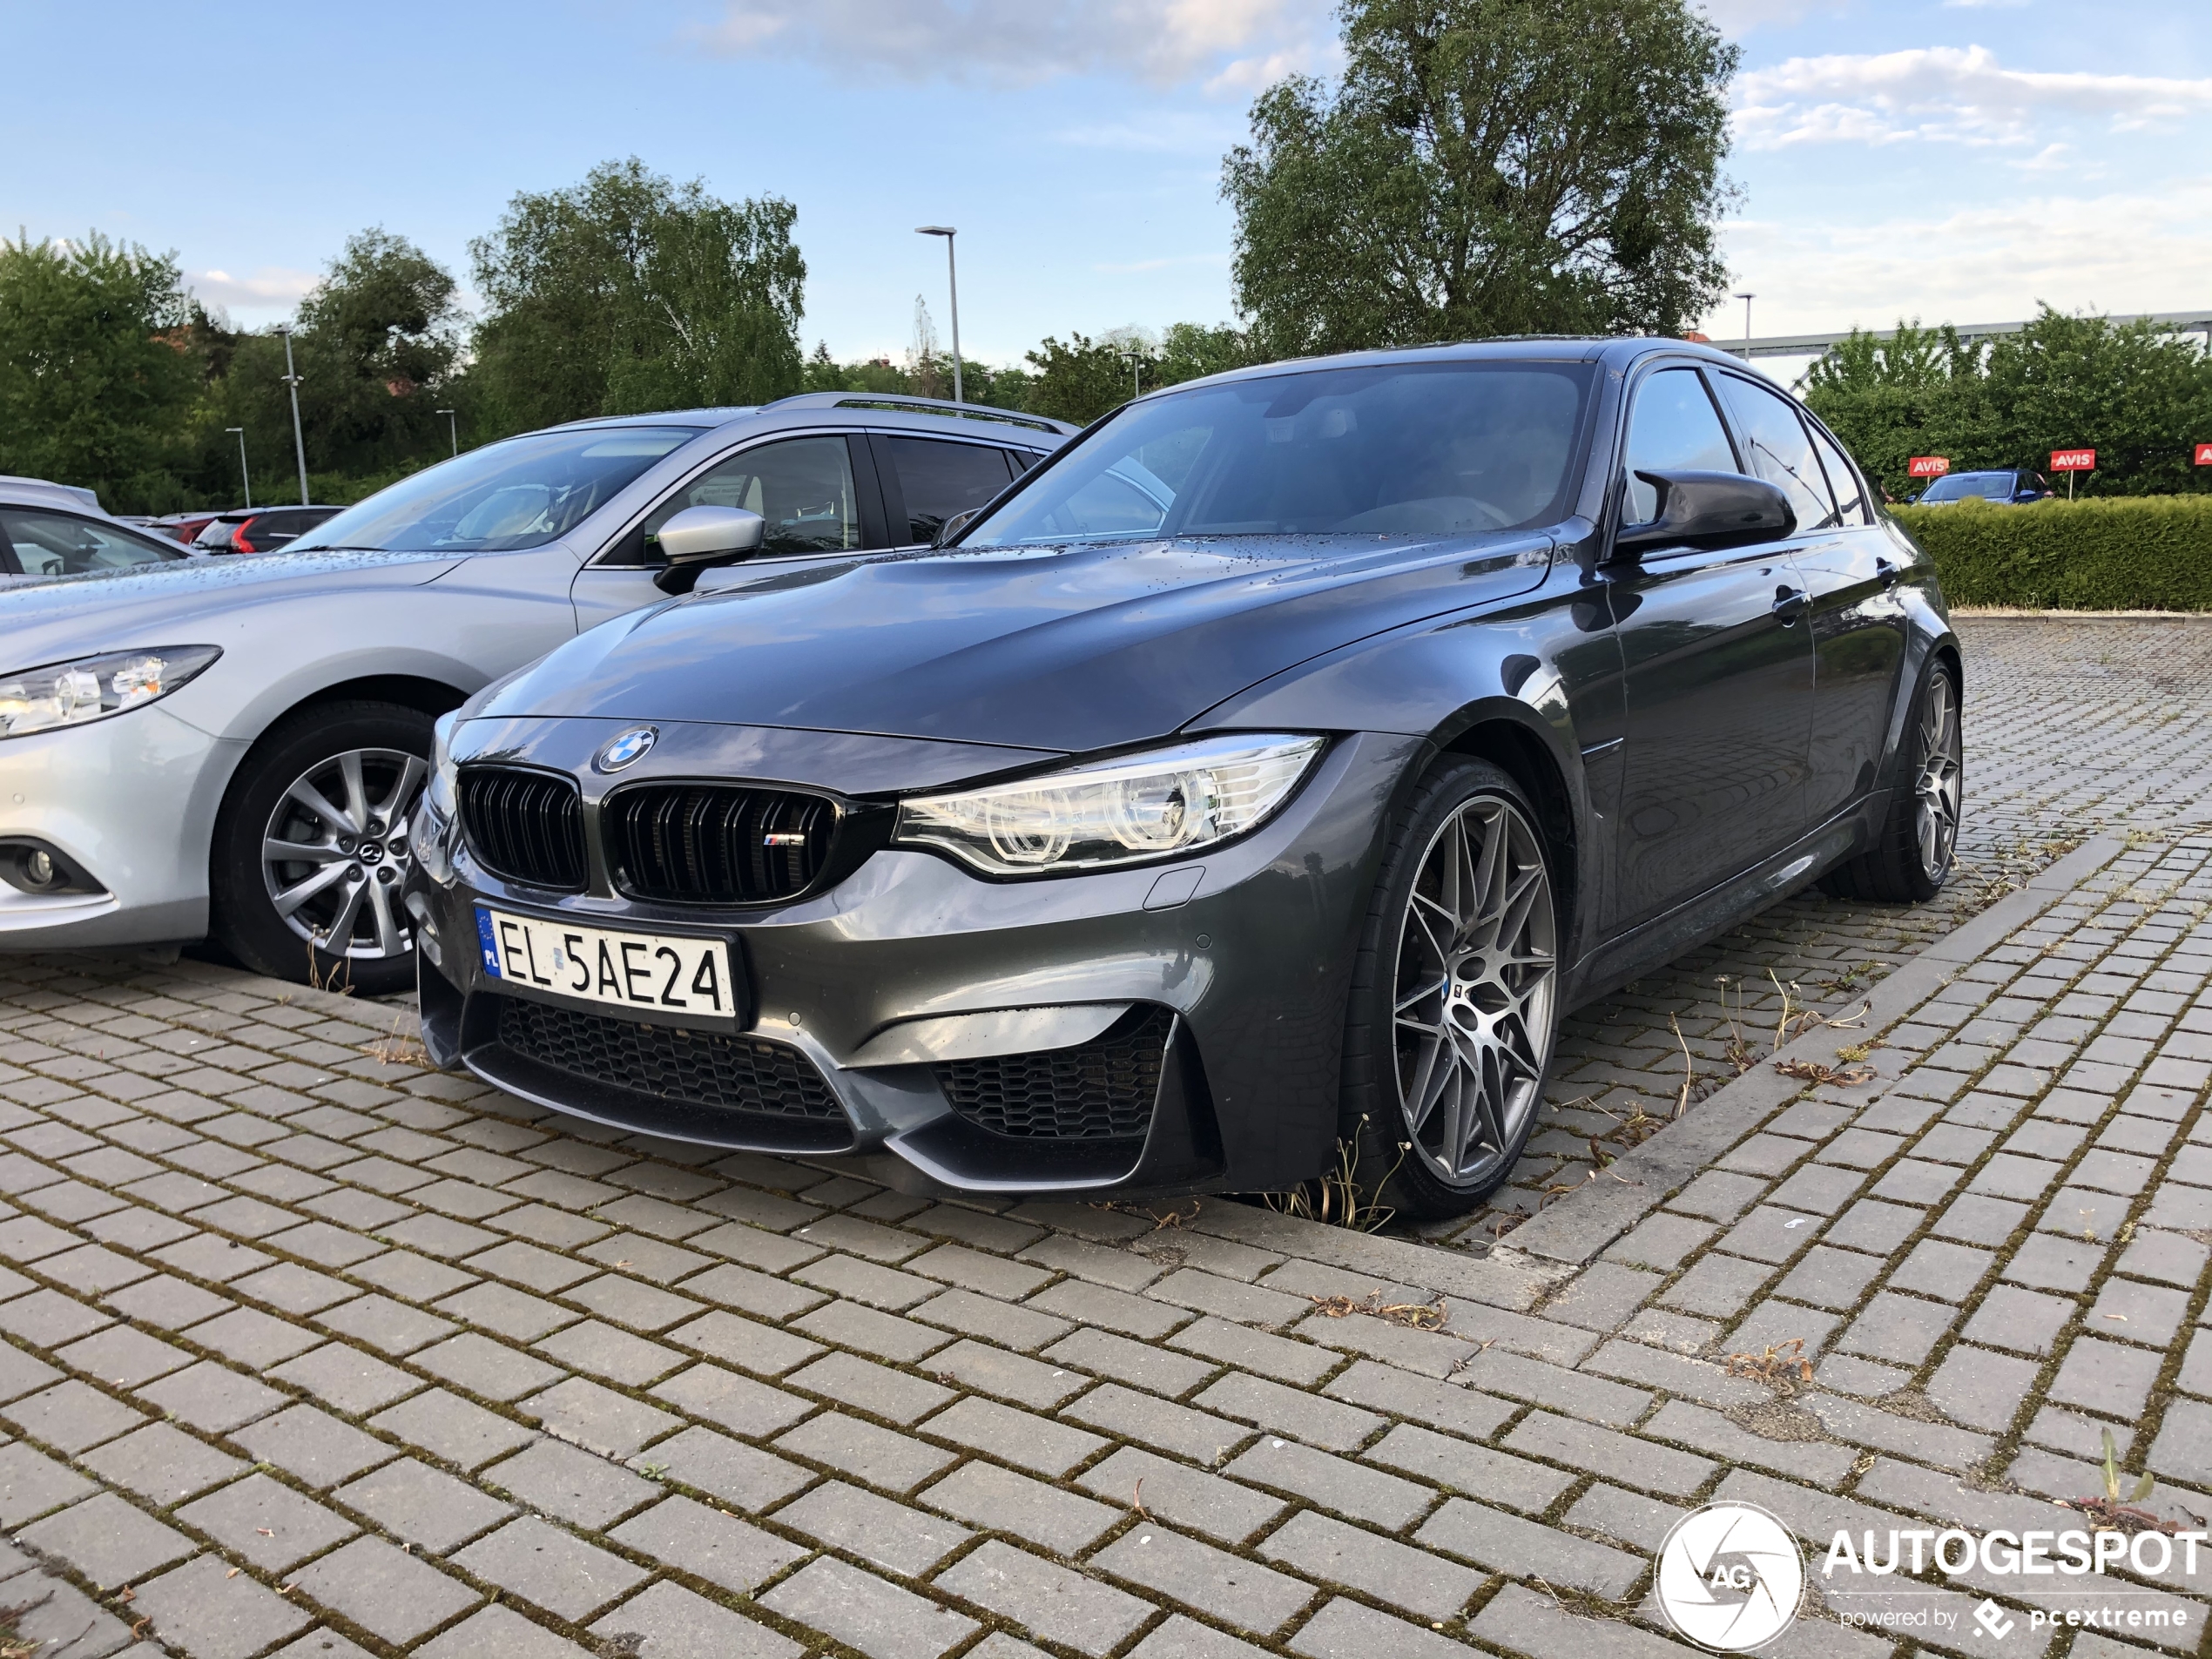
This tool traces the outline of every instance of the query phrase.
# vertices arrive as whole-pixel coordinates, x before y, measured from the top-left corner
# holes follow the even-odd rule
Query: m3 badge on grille
[[[657,740],[657,731],[651,727],[638,727],[621,733],[602,746],[595,759],[595,766],[603,772],[610,773],[624,769],[647,753]]]
[[[762,838],[762,846],[766,847],[787,847],[806,846],[808,839],[806,833],[792,832],[775,832],[765,833]]]

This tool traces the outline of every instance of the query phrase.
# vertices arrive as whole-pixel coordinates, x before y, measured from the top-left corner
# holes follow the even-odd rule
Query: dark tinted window
[[[1817,428],[1807,421],[1806,426],[1818,454],[1837,503],[1839,521],[1845,525],[1871,523],[1871,516],[1858,474],[1837,446]]]
[[[1656,516],[1656,489],[1638,477],[1638,471],[1738,471],[1737,460],[1702,377],[1694,368],[1663,369],[1649,376],[1639,388],[1631,417],[1624,462],[1627,496],[1623,523],[1646,523]]]
[[[879,450],[888,456],[904,500],[908,522],[905,542],[930,543],[948,517],[981,506],[1005,489],[1014,474],[1003,451],[981,445],[904,437],[876,438]]]
[[[658,547],[658,531],[674,514],[691,507],[706,505],[738,508],[759,513],[766,521],[762,552],[769,556],[856,550],[863,542],[849,447],[844,435],[830,434],[782,440],[745,449],[719,462],[663,500],[606,563],[658,564],[663,561]]]
[[[964,540],[964,547],[1015,545],[1109,536],[1442,536],[1472,534],[1553,523],[1562,515],[1574,474],[1591,368],[1582,362],[1402,362],[1264,375],[1145,401],[1116,415]]]
[[[1983,472],[1955,473],[1937,480],[1925,492],[1922,499],[1932,502],[1976,498],[2006,501],[2015,491],[2017,475],[2012,472]]]
[[[1790,499],[1801,532],[1831,527],[1837,522],[1836,509],[1804,425],[1793,401],[1785,395],[1731,374],[1719,376],[1724,397],[1748,445],[1752,474],[1782,489]]]
[[[0,508],[0,531],[4,533],[19,573],[33,576],[61,576],[167,562],[188,556],[182,547],[116,526],[63,513],[30,509]]]

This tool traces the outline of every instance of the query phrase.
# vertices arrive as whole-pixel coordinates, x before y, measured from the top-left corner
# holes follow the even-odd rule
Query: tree
[[[490,308],[475,337],[477,379],[509,431],[599,415],[696,406],[758,403],[798,390],[805,381],[798,338],[806,266],[790,236],[797,210],[779,197],[728,203],[708,195],[701,180],[678,186],[632,159],[597,166],[579,185],[541,194],[517,193],[495,233],[470,243],[476,283]]]
[[[1270,357],[1515,333],[1679,333],[1725,290],[1715,224],[1732,195],[1718,172],[1727,145],[1724,90],[1740,55],[1686,0],[1342,0],[1345,66],[1336,87],[1296,76],[1266,91],[1251,109],[1251,141],[1224,158],[1222,192],[1238,214],[1233,275],[1239,306]]]
[[[181,491],[174,469],[182,456],[183,426],[200,380],[190,328],[192,314],[173,254],[155,255],[138,245],[114,243],[94,233],[74,243],[0,240],[0,469],[92,488],[111,509],[125,510],[169,504]]]
[[[1919,485],[1907,477],[1906,463],[1913,454],[1943,454],[1958,471],[2044,466],[2051,448],[2096,448],[2100,467],[2077,486],[2091,494],[2141,495],[2203,489],[2202,473],[2191,464],[2193,442],[2212,430],[2212,365],[2193,341],[2158,324],[2063,314],[2046,305],[2025,329],[1984,344],[1962,342],[1951,327],[1930,330],[1903,323],[1887,343],[1856,331],[1808,372],[1806,401],[1893,495],[1902,498]]]

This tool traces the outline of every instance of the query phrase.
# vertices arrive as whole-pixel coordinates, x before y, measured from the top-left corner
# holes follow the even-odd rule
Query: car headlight
[[[442,820],[450,820],[455,814],[457,797],[457,768],[451,752],[451,740],[458,722],[457,711],[448,711],[435,721],[431,774],[424,798]]]
[[[107,653],[0,676],[0,738],[91,722],[118,713],[164,697],[200,673],[221,655],[220,648],[209,645],[187,645]]]
[[[1008,875],[1054,873],[1144,861],[1191,851],[1243,834],[1262,824],[1287,799],[1326,741],[1314,736],[1234,734],[1092,764],[1000,786],[902,801],[894,842],[939,848],[987,874]]]

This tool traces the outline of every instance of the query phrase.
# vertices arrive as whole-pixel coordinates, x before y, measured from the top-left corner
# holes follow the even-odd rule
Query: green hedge
[[[1946,597],[1955,605],[2086,610],[2212,610],[2212,495],[2048,501],[2022,507],[1975,502],[1891,509],[1936,561]]]

